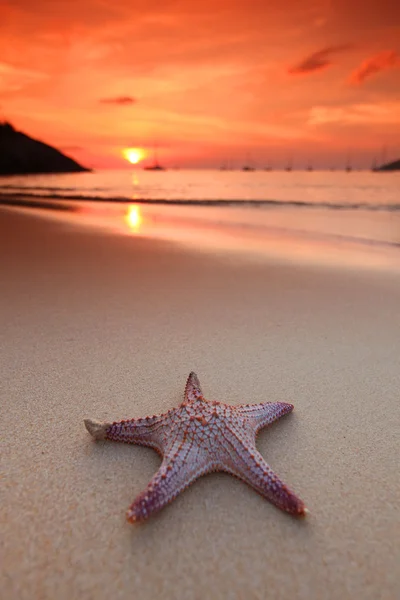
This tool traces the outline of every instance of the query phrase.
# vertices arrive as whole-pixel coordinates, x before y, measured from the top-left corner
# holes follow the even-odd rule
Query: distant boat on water
[[[230,171],[234,170],[234,168],[232,158],[229,158],[229,160],[227,160],[221,163],[221,165],[219,168],[219,170],[224,171]]]
[[[149,171],[165,171],[166,169],[164,166],[159,163],[157,154],[157,150],[155,148],[154,153],[154,159],[152,164],[150,165],[144,166],[144,170]]]
[[[345,171],[347,172],[351,172],[353,169],[350,158],[350,152],[347,157],[347,161],[345,167]]]
[[[248,172],[252,172],[255,171],[255,168],[252,163],[254,162],[250,159],[250,153],[247,153],[247,156],[246,161],[242,168],[242,171]]]
[[[293,160],[289,160],[285,168],[286,173],[287,172],[291,172],[293,168],[292,161]]]
[[[158,163],[154,163],[154,164],[147,166],[144,167],[144,170],[149,171],[165,171],[166,169],[166,168]]]

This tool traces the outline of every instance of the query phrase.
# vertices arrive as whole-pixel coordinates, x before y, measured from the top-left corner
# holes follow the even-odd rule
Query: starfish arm
[[[296,515],[304,515],[308,512],[304,504],[280,479],[266,462],[262,456],[255,448],[250,446],[248,440],[242,439],[240,435],[234,433],[231,431],[225,433],[225,447],[227,451],[222,462],[221,468],[225,471],[236,476],[248,484],[272,503],[281,509],[289,513]]]
[[[98,440],[107,440],[118,441],[152,447],[161,453],[162,449],[162,424],[164,415],[144,418],[125,420],[118,422],[109,423],[105,422],[103,423],[87,419],[84,422],[87,429],[92,436]]]
[[[212,470],[212,466],[203,452],[199,447],[191,443],[177,442],[173,447],[171,452],[164,459],[159,470],[154,476],[145,490],[138,496],[130,507],[127,512],[127,520],[132,523],[143,521],[153,514],[160,510],[169,503],[181,492],[200,476]]]
[[[280,402],[265,402],[266,403],[240,405],[233,408],[241,415],[249,422],[252,429],[255,433],[261,428],[271,424],[284,415],[291,412],[294,407],[292,404]]]
[[[184,397],[184,403],[188,403],[193,402],[203,397],[203,395],[198,377],[195,372],[191,372],[188,377],[185,388]]]

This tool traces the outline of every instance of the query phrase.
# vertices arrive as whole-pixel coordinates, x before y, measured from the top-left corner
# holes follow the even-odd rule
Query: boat
[[[242,171],[251,172],[255,171],[255,167],[253,166],[252,165],[252,160],[250,159],[250,155],[251,154],[247,153],[247,158],[246,162],[242,168]]]
[[[264,166],[264,171],[271,171],[272,169],[272,167],[269,161],[265,167]]]
[[[347,158],[347,162],[345,167],[345,171],[347,172],[351,172],[353,170],[352,167],[350,157],[350,153],[349,151]]]
[[[166,168],[158,163],[154,163],[154,164],[147,166],[144,167],[144,170],[149,171],[165,171],[166,169]]]
[[[154,152],[154,159],[152,164],[150,165],[144,166],[143,170],[150,171],[165,171],[166,169],[165,167],[158,162],[157,151],[155,147]]]

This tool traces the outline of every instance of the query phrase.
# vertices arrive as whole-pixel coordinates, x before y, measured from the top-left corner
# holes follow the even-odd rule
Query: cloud
[[[127,105],[130,105],[136,102],[136,99],[132,97],[128,96],[122,96],[118,97],[104,98],[99,100],[100,103],[105,104]]]
[[[348,45],[340,45],[327,47],[308,56],[299,63],[287,69],[289,74],[299,75],[306,74],[321,70],[327,68],[333,64],[331,56],[338,53],[343,52],[351,48],[351,46],[347,44]]]
[[[344,107],[322,106],[315,106],[309,111],[308,125],[320,126],[332,124],[353,125],[391,124],[393,125],[400,124],[400,102],[381,102],[377,103],[369,103],[355,104]]]
[[[0,92],[10,92],[19,90],[30,84],[47,79],[47,74],[31,69],[27,69],[16,67],[11,64],[3,62],[0,62]]]
[[[360,85],[367,79],[374,76],[381,71],[393,68],[400,66],[400,56],[395,51],[391,50],[389,51],[383,51],[363,61],[359,66],[359,67],[352,72],[349,78],[349,83],[356,85]]]

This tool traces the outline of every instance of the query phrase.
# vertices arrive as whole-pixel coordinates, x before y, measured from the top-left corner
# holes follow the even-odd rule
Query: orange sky
[[[62,149],[88,166],[124,167],[121,150],[125,146],[158,146],[160,159],[168,165],[191,166],[218,166],[227,160],[238,166],[248,158],[261,168],[268,160],[278,167],[291,158],[301,167],[310,160],[317,166],[343,165],[348,151],[356,164],[369,166],[373,155],[379,155],[386,144],[388,158],[400,153],[400,0],[198,0],[0,0],[0,116],[9,119],[16,127]]]

